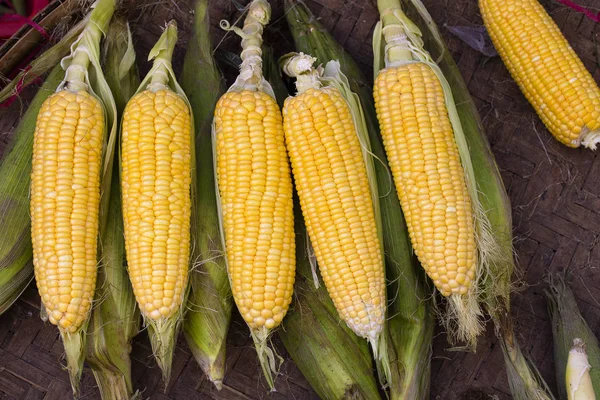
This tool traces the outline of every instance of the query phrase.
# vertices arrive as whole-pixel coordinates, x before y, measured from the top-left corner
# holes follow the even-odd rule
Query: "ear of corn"
[[[221,228],[225,244],[227,265],[233,296],[240,313],[250,328],[264,375],[270,388],[275,388],[273,375],[278,373],[278,357],[268,345],[271,331],[281,323],[291,301],[295,274],[295,244],[293,226],[292,182],[285,148],[281,112],[268,82],[263,78],[261,51],[263,29],[270,19],[270,6],[266,0],[254,0],[249,6],[243,29],[231,28],[225,20],[220,23],[222,27],[235,30],[242,36],[242,62],[239,76],[229,90],[218,101],[215,112],[213,135]]]
[[[192,214],[193,268],[190,274],[191,287],[188,302],[188,310],[183,329],[188,345],[197,361],[208,378],[220,389],[224,378],[226,342],[233,302],[219,229],[219,213],[216,201],[213,158],[211,138],[213,114],[216,102],[224,91],[223,80],[213,58],[209,31],[208,0],[200,0],[196,3],[193,33],[188,43],[181,80],[182,86],[188,94],[194,117],[196,132],[196,145],[197,195]]]
[[[71,383],[76,396],[84,357],[86,330],[96,281],[97,245],[98,227],[101,231],[105,225],[110,191],[116,130],[114,100],[100,65],[99,44],[115,9],[115,0],[98,0],[82,33],[72,47],[71,55],[61,61],[61,65],[66,70],[65,77],[55,93],[44,102],[38,115],[33,148],[31,197],[32,239],[36,281],[49,321],[58,326],[63,340]]]
[[[121,192],[119,186],[119,165],[115,162],[107,223],[101,235],[101,251],[95,299],[96,305],[93,310],[88,328],[86,359],[91,368],[103,399],[128,400],[134,395],[131,377],[130,342],[139,331],[140,316],[126,270],[123,230],[123,217],[121,207]],[[116,17],[111,22],[104,47],[106,79],[114,94],[118,116],[122,115],[125,105],[139,85],[139,79],[135,65],[135,55],[128,24],[124,18]]]
[[[296,197],[295,204],[296,260],[296,275],[294,300],[278,334],[295,364],[320,397],[326,399],[340,399],[349,398],[376,399],[380,397],[373,372],[371,356],[366,341],[356,335],[353,331],[340,321],[339,315],[326,289],[322,286],[316,287],[314,282],[315,276],[309,254],[306,229]],[[288,91],[283,82],[280,71],[270,48],[263,48],[263,53],[265,76],[271,85],[281,105],[288,96]]]
[[[600,139],[600,89],[592,76],[538,0],[480,0],[479,5],[484,22],[495,46],[513,77],[544,123],[557,140],[570,147],[578,147],[582,144],[587,147],[595,150]]]
[[[590,374],[591,367],[587,355],[585,348],[585,343],[579,338],[573,339],[573,346],[569,352],[565,378],[568,393],[567,400],[596,400],[596,397]]]
[[[170,21],[149,55],[149,59],[154,60],[153,66],[142,82],[137,92],[127,105],[123,114],[121,147],[122,193],[126,255],[129,275],[138,304],[148,330],[154,355],[162,372],[165,384],[169,381],[174,348],[185,310],[184,304],[187,298],[190,246],[191,203],[195,187],[192,166],[195,162],[194,153],[193,121],[187,97],[177,82],[171,64],[172,57],[177,38],[177,29],[175,21]]]
[[[585,372],[589,375],[593,387],[596,394],[600,395],[600,346],[598,340],[581,314],[577,305],[574,295],[562,274],[552,274],[549,278],[549,287],[545,292],[548,303],[548,308],[552,321],[554,344],[554,355],[557,381],[560,397],[572,399],[568,382],[565,378],[565,372],[569,371],[570,353],[575,339],[581,340],[585,345],[585,350],[591,370]],[[577,380],[579,376],[572,376],[570,380]]]
[[[29,212],[29,192],[32,150],[36,119],[43,102],[54,92],[64,76],[64,72],[60,66],[55,66],[50,73],[23,116],[13,135],[13,141],[7,150],[0,164],[0,223],[7,228],[0,237],[0,314],[5,312],[17,299],[33,278],[32,246],[31,241],[31,226]]]
[[[514,269],[512,238],[512,220],[510,203],[504,187],[475,105],[460,71],[445,44],[433,20],[420,0],[403,0],[407,13],[418,26],[423,34],[425,45],[439,65],[450,85],[458,113],[469,148],[478,190],[482,194],[479,199],[487,217],[496,240],[499,245],[497,251],[489,255],[488,275],[480,286],[480,300],[492,318],[503,350],[511,392],[515,399],[552,399],[552,394],[536,369],[522,353],[513,331],[513,324],[510,312],[511,279]]]
[[[374,163],[379,191],[386,270],[388,303],[388,318],[384,332],[388,337],[388,357],[392,366],[391,379],[388,378],[389,394],[391,399],[418,398],[427,398],[429,391],[430,359],[434,322],[428,291],[422,270],[413,256],[405,223],[397,196],[393,188],[386,155],[378,134],[379,130],[370,85],[357,65],[336,41],[316,20],[303,3],[288,1],[286,5],[286,15],[297,49],[315,55],[320,63],[326,63],[332,60],[339,60],[343,72],[348,78],[350,86],[360,97],[369,134],[372,152],[378,161]]]

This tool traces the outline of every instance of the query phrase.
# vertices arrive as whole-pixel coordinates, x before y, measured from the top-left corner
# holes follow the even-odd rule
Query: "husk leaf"
[[[548,280],[549,286],[545,293],[548,304],[548,308],[552,321],[554,345],[554,355],[557,381],[560,399],[567,399],[568,389],[565,380],[565,374],[567,368],[569,353],[575,339],[580,339],[584,343],[591,369],[589,372],[596,396],[600,398],[600,348],[598,340],[580,312],[574,295],[567,282],[563,273],[550,274]]]
[[[392,367],[392,378],[385,383],[389,388],[389,396],[393,399],[418,398],[429,398],[429,388],[430,364],[434,321],[424,273],[413,254],[405,223],[387,163],[387,159],[380,137],[370,84],[354,61],[314,17],[302,2],[286,1],[286,16],[298,51],[308,52],[317,57],[319,63],[326,63],[332,60],[339,60],[342,71],[348,79],[350,87],[360,98],[370,139],[371,149],[376,159],[374,163],[379,191],[386,267],[388,303],[388,318],[384,333],[387,337],[388,353]],[[380,379],[386,380],[381,373]]]
[[[153,60],[153,64],[150,70],[142,81],[135,94],[148,90],[156,91],[166,89],[171,90],[181,97],[191,111],[191,107],[186,94],[178,83],[172,65],[173,52],[177,41],[177,23],[172,19],[166,26],[162,34],[149,53],[148,60]],[[186,284],[181,309],[171,317],[155,320],[142,314],[145,326],[147,327],[154,356],[161,371],[164,384],[168,385],[170,379],[173,356],[178,335],[184,318],[189,291],[189,275]],[[190,119],[191,127],[190,135],[191,149],[191,165],[196,165],[194,132],[195,128],[193,114]],[[191,200],[194,205],[196,197],[196,169],[192,167]],[[195,208],[192,207],[192,214]]]
[[[191,288],[187,305],[188,309],[183,328],[189,348],[205,374],[220,391],[225,372],[226,340],[230,322],[233,302],[224,256],[224,250],[220,236],[218,210],[216,202],[212,145],[211,141],[213,113],[216,102],[225,89],[223,80],[213,58],[209,32],[208,0],[198,0],[196,4],[193,30],[185,56],[181,80],[181,85],[189,95],[196,128],[196,170],[200,172],[197,176],[197,195],[192,218],[193,261],[194,267],[190,274]]]
[[[123,233],[123,218],[121,206],[119,171],[120,166],[115,162],[108,216],[105,229],[101,234],[101,249],[95,297],[95,305],[90,318],[86,349],[86,360],[91,367],[103,400],[130,400],[134,395],[131,377],[130,343],[139,330],[140,316],[127,272],[125,257],[125,247]],[[135,64],[135,54],[127,21],[121,17],[115,17],[111,22],[103,49],[105,63],[106,79],[114,95],[119,119],[127,102],[139,85],[139,78]]]
[[[29,194],[33,140],[37,116],[42,104],[49,96],[53,94],[64,76],[64,72],[60,66],[55,66],[50,73],[27,109],[13,133],[11,142],[0,163],[0,224],[6,228],[0,238],[0,314],[4,313],[17,299],[33,279],[33,272]]]

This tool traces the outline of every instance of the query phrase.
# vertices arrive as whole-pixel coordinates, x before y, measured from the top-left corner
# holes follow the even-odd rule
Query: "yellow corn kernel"
[[[472,206],[466,185],[464,173],[449,117],[441,84],[431,67],[422,63],[413,63],[382,70],[375,81],[374,94],[377,112],[385,147],[414,250],[424,268],[442,294],[446,296],[453,294],[466,294],[474,279],[476,270],[476,252]]]
[[[217,139],[217,165],[218,185],[221,199],[228,266],[233,295],[241,315],[253,330],[264,327],[271,329],[279,325],[286,313],[291,302],[295,275],[295,238],[293,223],[292,182],[285,148],[280,109],[274,99],[266,93],[246,90],[239,92],[228,92],[220,98],[215,111],[215,124]]]
[[[32,237],[35,273],[38,289],[50,321],[66,332],[75,333],[83,324],[87,318],[93,298],[96,279],[98,222],[100,190],[100,176],[104,123],[104,112],[101,102],[86,91],[74,92],[63,90],[49,97],[43,104],[38,115],[35,132],[32,165],[31,190],[31,203]]]
[[[155,92],[146,90],[131,98],[125,110],[123,120],[121,153],[122,161],[122,188],[125,240],[128,268],[135,296],[144,316],[153,320],[166,319],[177,313],[182,304],[189,270],[191,203],[190,187],[191,183],[191,128],[190,111],[185,101],[173,91],[163,89]]]
[[[350,109],[340,92],[335,88],[307,89],[301,94],[286,100],[283,111],[285,136],[303,214],[324,282],[340,316],[354,332],[363,337],[376,339],[381,331],[385,315],[385,287],[384,270],[367,172]]]
[[[579,147],[582,142],[594,150],[596,146],[594,142],[587,144],[585,138],[586,134],[600,129],[600,90],[592,77],[560,31],[558,27],[537,0],[480,0],[479,4],[484,22],[496,48],[513,77],[548,129],[559,141],[570,147]]]

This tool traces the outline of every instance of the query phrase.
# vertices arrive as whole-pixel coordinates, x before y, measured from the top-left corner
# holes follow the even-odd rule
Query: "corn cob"
[[[375,399],[380,398],[372,367],[372,361],[366,341],[359,337],[348,327],[340,323],[339,315],[324,286],[316,285],[320,276],[313,269],[305,225],[299,208],[298,199],[294,197],[294,223],[296,235],[296,275],[294,300],[278,334],[291,357],[311,386],[321,398],[328,399],[356,398]],[[271,48],[263,47],[263,55],[265,76],[271,85],[281,107],[289,94]]]
[[[213,114],[216,102],[224,91],[223,80],[213,58],[209,31],[208,0],[198,0],[195,7],[193,33],[188,44],[181,78],[182,86],[188,94],[194,117],[196,132],[196,170],[201,172],[197,174],[197,195],[192,213],[192,231],[194,268],[190,275],[191,286],[186,317],[183,330],[190,350],[207,377],[220,389],[225,371],[226,340],[230,322],[233,302],[219,229],[219,213],[216,199],[212,145],[211,141]],[[200,86],[204,90],[196,90]]]
[[[510,315],[511,278],[515,267],[513,258],[512,235],[512,221],[510,203],[501,179],[499,171],[488,143],[475,105],[460,71],[453,59],[440,34],[435,23],[420,0],[404,0],[403,4],[415,23],[423,34],[423,40],[430,44],[429,49],[434,59],[439,60],[439,66],[448,82],[456,106],[474,170],[473,177],[481,194],[478,198],[493,233],[496,247],[495,251],[487,254],[487,274],[478,286],[480,300],[492,318],[502,347],[510,386],[513,397],[518,400],[547,400],[553,398],[549,389],[535,368],[527,359],[521,351],[515,336]],[[377,71],[377,65],[383,65],[383,51],[377,39],[381,32],[379,25],[374,36],[374,48],[377,54],[375,61]]]
[[[587,373],[596,394],[600,395],[600,346],[598,340],[581,314],[574,295],[563,274],[559,273],[549,275],[549,286],[545,293],[547,300],[549,313],[552,319],[554,346],[554,354],[556,370],[556,375],[560,398],[570,398],[571,390],[568,383],[569,379],[565,379],[565,372],[569,370],[570,355],[575,339],[579,339],[585,346],[586,357],[591,368]],[[582,374],[578,374],[570,377],[573,381],[577,380]],[[575,354],[576,358],[581,357]]]
[[[425,283],[423,271],[412,255],[412,250],[398,198],[390,186],[390,177],[385,153],[380,139],[376,114],[370,85],[354,61],[335,40],[319,23],[302,2],[286,1],[286,15],[297,49],[315,55],[320,63],[324,64],[332,60],[339,60],[343,72],[348,78],[351,89],[359,95],[363,107],[373,155],[382,162],[374,162],[379,190],[386,269],[388,302],[388,316],[384,333],[388,335],[388,350],[389,360],[392,366],[392,378],[388,379],[389,395],[390,399],[417,398],[428,398],[429,388],[430,362],[434,320],[428,293],[429,289]],[[380,376],[381,381],[387,377]]]
[[[254,0],[249,7],[242,32],[242,62],[240,74],[232,87],[219,99],[215,112],[214,126],[217,182],[220,199],[222,230],[225,242],[227,264],[233,296],[240,313],[250,328],[267,383],[273,388],[274,382],[271,372],[277,373],[275,354],[266,346],[270,331],[280,324],[287,311],[291,301],[295,274],[295,247],[293,225],[292,182],[284,142],[281,113],[269,85],[262,76],[261,44],[263,27],[268,23],[270,16],[270,5],[264,0]],[[223,20],[221,26],[227,28],[228,24]]]
[[[562,143],[570,147],[578,147],[582,144],[594,151],[600,139],[600,89],[593,78],[552,19],[537,0],[480,0],[479,5],[484,22],[495,46],[511,74],[550,132]]]
[[[382,254],[374,201],[366,167],[361,144],[351,109],[340,91],[332,86],[322,87],[319,72],[313,69],[314,58],[301,54],[292,55],[283,65],[284,73],[297,79],[298,95],[286,99],[283,110],[285,137],[301,207],[325,284],[341,317],[356,334],[369,340],[376,354],[385,316],[385,284]]]
[[[102,242],[95,298],[96,306],[93,308],[88,329],[86,359],[92,370],[102,398],[106,400],[131,400],[134,394],[131,376],[131,362],[130,357],[131,341],[139,329],[140,316],[129,280],[125,262],[125,249],[123,233],[123,220],[121,206],[121,192],[119,188],[119,164],[115,162],[112,180],[111,198],[106,226],[100,237]],[[135,63],[135,54],[128,24],[124,17],[114,17],[108,30],[104,48],[106,79],[114,95],[118,116],[121,116],[127,102],[140,84]]]
[[[42,104],[37,120],[33,147],[30,204],[34,269],[39,293],[50,322],[58,326],[64,343],[72,387],[76,395],[84,356],[85,331],[94,294],[96,275],[98,230],[104,226],[110,189],[115,128],[115,103],[100,67],[99,42],[114,12],[115,0],[101,0],[96,3],[83,32],[74,46],[70,57],[63,60],[62,64],[66,69],[65,78],[55,93]],[[92,70],[95,77],[93,91],[100,96],[91,95],[88,69]],[[101,192],[105,199],[100,202]]]
[[[188,101],[175,79],[171,64],[172,55],[177,39],[177,28],[175,22],[170,21],[148,57],[155,60],[153,66],[126,107],[123,115],[121,149],[122,171],[122,190],[125,242],[129,275],[135,296],[145,323],[149,327],[150,338],[155,357],[161,369],[165,383],[169,381],[174,347],[184,311],[182,305],[187,294],[190,248],[190,235],[193,152],[192,118]]]
[[[486,224],[476,222],[485,219],[485,215],[474,216],[479,207],[476,188],[472,180],[473,170],[460,123],[455,113],[451,116],[447,107],[454,107],[451,93],[443,87],[443,75],[423,47],[419,32],[401,10],[399,0],[380,0],[378,4],[383,26],[379,32],[385,36],[385,68],[378,72],[374,86],[375,104],[386,151],[414,250],[423,267],[441,293],[450,299],[447,325],[457,325],[449,331],[472,346],[482,329],[479,319],[481,313],[477,299],[475,279],[482,274],[485,262],[476,242],[476,227],[480,238],[485,234]]]

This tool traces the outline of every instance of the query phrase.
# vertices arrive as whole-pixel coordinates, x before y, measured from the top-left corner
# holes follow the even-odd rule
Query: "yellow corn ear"
[[[600,90],[593,78],[552,19],[537,0],[480,0],[479,3],[483,19],[489,33],[504,62],[515,80],[544,123],[557,140],[570,147],[579,147],[581,143],[595,150],[600,134]]]
[[[321,89],[310,89],[285,101],[283,112],[286,143],[289,152],[294,178],[307,228],[326,287],[341,317],[357,335],[376,341],[382,329],[385,316],[385,287],[384,270],[367,172],[350,109],[339,90],[328,87]]]
[[[127,105],[124,114],[122,132],[122,191],[126,250],[129,273],[135,295],[143,315],[153,320],[159,320],[169,318],[178,312],[183,301],[187,281],[190,249],[191,181],[191,147],[190,138],[191,130],[190,111],[185,101],[171,90],[162,89],[157,91],[145,90],[134,96]]]
[[[222,96],[216,106],[215,116],[217,167],[218,184],[220,195],[229,274],[234,298],[241,314],[252,330],[271,329],[278,326],[287,312],[292,296],[295,273],[295,238],[293,224],[292,182],[285,148],[281,114],[279,107],[273,98],[264,92],[244,90],[228,92]]]
[[[38,288],[50,322],[71,333],[76,332],[85,322],[92,303],[96,280],[97,246],[102,144],[105,123],[103,107],[97,98],[85,91],[73,92],[69,90],[62,90],[52,95],[43,103],[37,120],[33,151],[31,187],[31,202],[32,238],[35,273]]]
[[[465,176],[446,107],[443,89],[433,70],[426,63],[410,63],[403,66],[388,68],[379,73],[375,82],[374,95],[382,135],[412,243],[419,260],[436,286],[444,296],[467,293],[473,282],[476,271],[476,250],[472,206],[465,180]]]

